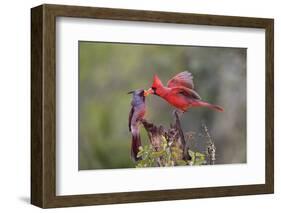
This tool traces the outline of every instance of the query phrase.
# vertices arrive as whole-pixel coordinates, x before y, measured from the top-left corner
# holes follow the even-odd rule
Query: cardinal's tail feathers
[[[217,105],[212,104],[202,101],[197,102],[199,103],[199,106],[204,106],[218,111],[222,112],[225,110],[223,108]]]
[[[141,141],[140,134],[137,130],[137,132],[132,132],[132,137],[131,152],[131,156],[134,161],[142,160],[141,159],[140,157],[137,157],[137,155],[139,151],[139,147],[141,146]]]

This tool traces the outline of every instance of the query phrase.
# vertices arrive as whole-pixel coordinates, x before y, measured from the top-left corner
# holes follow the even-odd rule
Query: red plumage
[[[189,108],[194,107],[207,107],[219,111],[225,111],[221,106],[211,104],[201,100],[201,98],[197,92],[194,89],[193,77],[191,73],[185,71],[178,74],[168,81],[167,87],[163,85],[161,81],[156,74],[154,77],[153,83],[150,89],[146,93],[154,94],[159,96],[178,109],[184,112],[188,110]]]

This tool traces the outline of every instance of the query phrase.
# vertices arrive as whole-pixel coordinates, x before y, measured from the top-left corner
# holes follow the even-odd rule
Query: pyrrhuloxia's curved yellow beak
[[[152,88],[147,89],[149,90],[144,90],[144,96],[149,96],[147,95],[153,94],[153,92]]]

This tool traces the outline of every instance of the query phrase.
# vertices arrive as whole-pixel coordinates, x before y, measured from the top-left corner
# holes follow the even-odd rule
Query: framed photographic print
[[[274,19],[192,14],[56,5],[42,5],[31,9],[31,124],[31,204],[44,208],[184,199],[273,193],[274,188]]]

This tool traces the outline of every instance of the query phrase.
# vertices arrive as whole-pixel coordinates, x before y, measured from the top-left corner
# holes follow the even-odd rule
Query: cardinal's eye
[[[155,94],[156,94],[156,87],[152,87],[151,89],[152,89]]]

